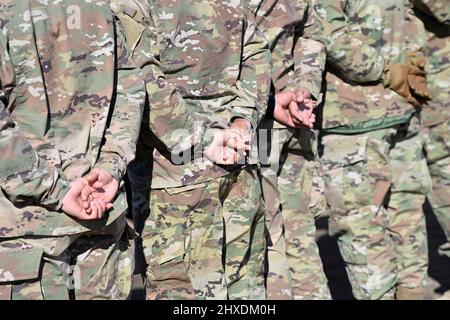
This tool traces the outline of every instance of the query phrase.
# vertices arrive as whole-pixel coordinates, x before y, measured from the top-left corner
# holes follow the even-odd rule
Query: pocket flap
[[[134,50],[139,42],[145,29],[145,27],[126,14],[118,13],[117,16],[121,23],[126,40],[126,42],[130,50]]]
[[[34,249],[30,250],[12,250],[4,252],[0,252],[0,283],[36,279],[39,277],[40,267],[43,253],[43,249]]]
[[[322,160],[323,165],[325,170],[330,170],[350,165],[362,161],[366,160],[366,152],[368,137],[366,136],[337,136],[333,135],[323,137],[323,143],[325,150]]]

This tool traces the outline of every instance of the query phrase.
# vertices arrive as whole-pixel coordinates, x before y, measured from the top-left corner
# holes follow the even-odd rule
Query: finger
[[[87,182],[88,185],[91,185],[97,181],[99,177],[99,173],[97,171],[93,170],[85,176],[84,175],[83,180]]]
[[[81,192],[81,198],[83,201],[87,201],[89,197],[89,196],[92,192],[92,190],[87,186],[83,188]]]
[[[310,124],[309,119],[305,120],[302,124],[304,127],[311,128],[311,122]]]
[[[227,151],[226,153],[227,148],[225,147],[224,146],[221,150],[222,154],[222,160],[225,165],[228,160]]]
[[[313,113],[314,108],[314,104],[315,104],[314,100],[310,99],[308,100],[307,101],[306,99],[305,104],[311,113]]]
[[[112,203],[108,203],[106,206],[107,210],[109,210],[113,208],[113,204]]]
[[[421,105],[418,100],[411,95],[410,96],[410,97],[406,100],[414,106],[417,107],[421,107]]]
[[[298,90],[296,94],[296,101],[297,103],[301,104],[303,103],[305,99],[304,92],[302,90]]]
[[[97,208],[97,219],[101,219],[103,216],[103,215],[106,210],[106,206],[103,202],[98,200],[99,199],[95,199],[94,202]]]
[[[289,104],[289,112],[291,117],[298,122],[302,122],[306,120],[307,119],[304,119],[303,113],[300,109],[300,106],[295,102],[291,102],[293,103]]]
[[[302,122],[299,121],[293,118],[290,118],[288,122],[288,125],[295,128],[300,128],[302,126]]]
[[[90,203],[87,199],[86,201],[82,201],[82,205],[84,210],[85,210],[89,209],[90,205]]]
[[[103,203],[100,201],[96,199],[95,202],[98,211],[97,212],[97,219],[101,219],[103,217],[104,213],[105,210],[106,212],[106,206],[105,209],[103,209],[104,203]]]
[[[238,162],[239,158],[239,153],[231,149],[227,148],[224,153],[226,154],[226,159],[225,164],[230,165],[236,164]]]
[[[97,219],[99,209],[96,203],[94,202],[96,201],[91,201],[90,205],[92,212],[91,214],[94,219]]]
[[[231,163],[232,163],[232,159],[229,158],[229,155],[227,151],[229,149],[225,147],[223,148],[222,148],[220,152],[221,152],[220,157],[221,161],[218,163],[223,165],[227,165]]]
[[[247,151],[250,150],[251,146],[243,141],[242,139],[238,139],[237,137],[234,137],[227,140],[227,147],[232,149],[239,150]]]
[[[225,147],[227,147],[238,150],[249,150],[249,146],[246,142],[246,141],[241,135],[236,132],[232,131],[228,131],[227,134],[226,144]]]
[[[313,122],[312,119],[313,119],[312,115],[305,115],[305,118],[304,125],[310,128],[314,127],[313,126]]]
[[[284,107],[288,106],[291,102],[296,100],[296,94],[293,92],[283,92],[285,93],[280,93],[275,96],[276,100],[276,104],[280,104],[283,108]]]
[[[96,202],[101,211],[102,215],[106,210],[106,204],[105,202],[98,199],[95,199]]]

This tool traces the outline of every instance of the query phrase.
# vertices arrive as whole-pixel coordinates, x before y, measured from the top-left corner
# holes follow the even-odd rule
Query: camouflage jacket
[[[432,93],[433,98],[422,111],[423,125],[430,126],[444,122],[450,118],[450,0],[413,0],[416,14],[423,22],[428,33],[428,63],[427,78],[429,87]]]
[[[115,0],[113,8],[127,31],[128,44],[133,48],[134,62],[143,69],[148,97],[148,107],[144,115],[144,123],[138,152],[140,161],[133,166],[137,176],[152,175],[151,184],[152,188],[170,188],[198,184],[214,178],[229,174],[231,169],[215,165],[208,160],[197,156],[195,145],[201,142],[206,128],[228,128],[233,118],[240,117],[249,120],[255,129],[265,112],[267,99],[262,98],[263,93],[257,84],[263,66],[269,63],[267,41],[256,32],[253,15],[245,1],[224,2],[209,0],[159,0]],[[152,161],[148,158],[153,147],[153,171],[148,168]],[[179,152],[192,146],[194,150],[190,150],[179,157]],[[142,187],[150,187],[144,182]]]
[[[106,169],[120,182],[128,164],[133,158],[141,120],[144,97],[142,78],[132,63],[119,29],[115,32],[113,16],[108,3],[92,2],[79,0],[53,1],[24,0],[20,1],[7,0],[0,4],[0,231],[0,237],[5,238],[29,235],[64,235],[77,234],[109,224],[127,209],[124,192],[119,194],[112,210],[105,220],[86,223],[78,222],[60,211],[61,201],[68,189],[71,181],[88,173],[94,166]]]
[[[313,23],[312,6],[310,0],[251,0],[250,3],[256,15],[257,26],[267,36],[272,57],[272,80],[275,93],[287,91],[294,91],[301,88],[308,89],[318,102],[321,97],[321,91],[323,74],[326,56],[324,47],[321,43],[307,38]],[[285,127],[275,122],[275,127],[282,128]]]
[[[425,50],[426,44],[426,35],[422,22],[414,16],[409,0],[321,0],[315,7],[315,14],[318,24],[315,38],[325,44],[327,51],[327,87],[325,103],[323,111],[323,129],[328,131],[343,132],[362,132],[379,128],[383,128],[408,121],[411,115],[415,110],[413,106],[407,103],[405,99],[393,91],[385,88],[380,81],[386,59],[395,63],[402,63],[406,60],[405,52]]]

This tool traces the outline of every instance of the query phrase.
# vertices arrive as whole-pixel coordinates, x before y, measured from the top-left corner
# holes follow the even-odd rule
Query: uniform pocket
[[[12,285],[10,284],[1,284],[0,282],[0,300],[11,300],[12,296]]]
[[[43,299],[43,295],[39,277],[40,276],[41,264],[43,253],[43,249],[33,249],[31,250],[9,250],[4,252],[0,252],[0,300],[10,300],[14,298],[17,299],[26,299],[39,300]],[[26,285],[22,285],[25,281]]]
[[[322,160],[324,172],[325,192],[327,202],[333,211],[344,213],[369,205],[372,199],[371,195],[372,191],[369,172],[367,166],[367,154],[368,136],[342,136],[330,135],[323,138],[324,150]]]
[[[24,281],[29,280],[38,279],[39,275],[41,262],[43,253],[43,249],[33,249],[31,250],[9,250],[4,252],[0,252],[0,284],[8,282]]]
[[[205,192],[206,184],[202,184],[193,189],[193,186],[183,188],[176,188],[152,190],[151,199],[151,210],[150,217],[147,219],[142,237],[144,242],[146,257],[152,257],[158,264],[163,265],[173,260],[185,255],[188,238],[188,222],[190,214],[195,211]]]
[[[141,24],[129,16],[125,14],[121,13],[117,13],[117,16],[123,29],[124,34],[127,45],[130,50],[134,51],[139,42],[140,41],[145,29],[145,27]]]
[[[442,159],[449,156],[450,152],[450,121],[446,122],[430,128],[427,128],[425,133],[423,134],[424,140],[424,147],[426,152],[427,158],[427,163],[433,163]]]
[[[390,150],[389,158],[393,183],[392,186],[392,192],[402,193],[410,193],[426,195],[431,191],[431,179],[426,160],[423,151],[423,145],[421,137],[417,135],[417,136],[397,141],[394,148]]]

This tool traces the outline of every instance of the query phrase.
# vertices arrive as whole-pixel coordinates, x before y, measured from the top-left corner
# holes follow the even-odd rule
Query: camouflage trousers
[[[341,254],[344,260],[354,296],[358,299],[422,298],[425,292],[428,263],[427,240],[425,221],[422,206],[431,188],[431,180],[422,149],[422,144],[419,133],[420,129],[420,119],[414,115],[409,123],[389,128],[356,135],[343,135],[331,134],[323,136],[324,153],[323,160],[327,202],[330,207],[330,234],[336,236]]]
[[[450,257],[450,119],[445,122],[431,127],[422,127],[422,135],[426,157],[433,184],[432,192],[429,196],[429,201],[433,209],[433,211],[446,236],[447,242],[439,248],[440,254],[445,256]]]
[[[129,234],[124,215],[105,228],[81,235],[58,237],[27,237],[4,240],[0,241],[0,299],[15,300],[67,300],[71,299],[84,300],[126,300],[130,294],[132,285],[132,275],[134,267],[134,248],[130,245]]]
[[[261,147],[261,134],[260,138],[260,151],[270,155],[267,161],[262,161],[267,157],[263,154],[260,158],[262,163],[261,178],[264,198],[267,206],[266,219],[268,232],[267,251],[268,265],[266,285],[268,299],[298,299],[317,300],[332,299],[315,238],[316,233],[315,218],[325,209],[324,188],[320,162],[317,156],[317,144],[314,132],[307,130],[271,129],[270,151],[266,152],[265,148]]]
[[[146,291],[147,299],[264,299],[264,225],[261,187],[254,167],[248,167],[241,170],[237,170],[227,176],[204,183],[186,187],[152,190],[150,194],[141,192],[134,192],[134,210],[145,210],[140,216],[146,218],[142,234],[142,240],[145,258],[147,263],[146,280]]]

